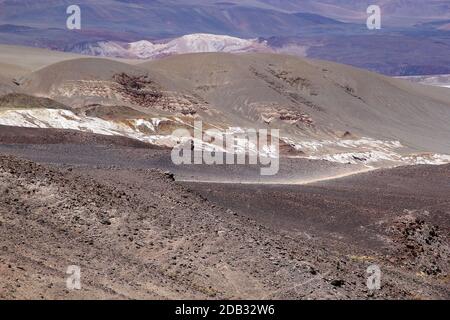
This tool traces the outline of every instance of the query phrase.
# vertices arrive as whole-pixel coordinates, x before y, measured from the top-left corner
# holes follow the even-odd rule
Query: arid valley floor
[[[165,299],[169,298],[322,299],[376,298],[409,299],[449,298],[449,218],[450,166],[419,166],[384,170],[306,185],[257,185],[190,183],[175,182],[166,169],[156,166],[168,155],[163,151],[117,147],[56,145],[16,145],[0,147],[1,201],[1,298],[51,298],[60,299],[91,298],[135,299],[148,298]],[[65,286],[65,271],[68,265],[81,265],[83,277],[83,290],[68,291]],[[382,271],[382,288],[377,292],[366,288],[366,268],[373,264],[379,265]],[[298,162],[299,166],[313,167],[320,164]],[[54,154],[67,154],[67,159],[55,159]]]

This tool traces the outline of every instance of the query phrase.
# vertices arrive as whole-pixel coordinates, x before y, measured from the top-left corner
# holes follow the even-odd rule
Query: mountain
[[[443,144],[433,151],[448,152],[450,145],[443,139],[425,141],[430,134],[429,129],[441,127],[432,134],[439,132],[445,136],[449,118],[440,118],[449,112],[450,91],[444,89],[423,87],[343,65],[274,54],[249,54],[239,55],[217,54],[195,54],[177,56],[145,63],[140,66],[153,71],[170,75],[175,79],[182,79],[190,85],[190,89],[207,101],[215,108],[243,126],[262,125],[268,122],[272,125],[283,128],[294,137],[305,136],[310,139],[314,136],[322,140],[332,140],[348,131],[356,137],[369,137],[379,141],[399,141],[414,148],[430,148],[438,140]],[[427,114],[428,125],[423,124],[423,114]]]
[[[8,79],[5,77],[1,75],[0,76],[0,95],[2,95],[14,92],[14,88],[13,84],[10,79]],[[1,69],[3,67],[1,66],[0,66]]]
[[[401,77],[399,78],[403,79],[416,83],[427,85],[442,87],[450,88],[450,75],[448,74],[446,75],[433,75],[417,76]]]
[[[353,66],[388,75],[397,76],[446,74],[450,73],[450,38],[448,33],[430,33],[419,30],[411,30],[409,31],[400,31],[393,33],[383,31],[379,33],[364,32],[349,34],[344,33],[331,35],[315,36],[275,37],[266,39],[268,44],[274,51],[279,52],[332,61]]]
[[[432,0],[428,1],[418,0],[258,0],[259,3],[269,5],[273,8],[281,8],[290,12],[300,11],[303,12],[309,12],[321,15],[342,21],[351,22],[357,22],[367,19],[366,10],[370,5],[379,5],[382,13],[383,22],[390,26],[412,26],[416,24],[431,21],[450,18],[450,1],[446,0]]]
[[[449,16],[450,0],[378,0],[374,1],[338,0],[250,0],[221,2],[213,0],[169,0],[165,1],[119,0],[78,0],[82,13],[82,29],[74,31],[66,28],[66,9],[70,2],[61,0],[25,1],[1,0],[0,5],[0,43],[29,46],[100,56],[136,58],[150,58],[161,57],[175,53],[200,52],[198,44],[191,44],[192,40],[185,40],[181,37],[198,34],[224,35],[241,39],[237,49],[243,46],[250,46],[245,51],[261,51],[257,42],[245,44],[252,39],[268,40],[269,51],[280,52],[352,65],[388,75],[400,76],[450,73],[450,59],[448,53],[450,49]],[[382,29],[368,31],[366,25],[367,7],[373,4],[381,5],[382,12]],[[208,38],[209,44],[202,44],[203,51],[219,51],[228,52],[227,45],[213,38]],[[176,42],[168,44],[172,39]]]
[[[388,0],[372,1],[383,6],[383,29],[368,31],[365,25],[366,0],[177,0],[76,0],[82,9],[82,30],[70,31],[65,28],[66,8],[73,0],[0,0],[0,44],[0,66],[0,299],[80,299],[295,300],[383,300],[438,300],[450,298],[450,101],[449,76],[438,73],[450,73],[448,1]],[[393,78],[369,70],[396,75],[422,74],[418,77]],[[79,275],[82,290],[70,290]],[[187,163],[179,165],[180,148]],[[282,312],[269,306],[268,313]]]
[[[100,39],[112,31],[118,35],[138,35],[142,38],[163,38],[176,37],[196,33],[205,33],[224,34],[247,38],[285,34],[291,34],[302,28],[308,28],[317,24],[334,26],[340,22],[313,14],[297,12],[293,13],[252,5],[203,1],[146,1],[82,0],[77,3],[80,7],[82,12],[82,33],[97,33]],[[66,27],[67,16],[65,12],[69,3],[65,1],[58,1],[54,0],[37,2],[23,1],[19,3],[10,0],[0,1],[0,24],[31,27],[52,32],[57,29],[63,32]]]
[[[234,37],[208,34],[192,34],[171,40],[165,43],[155,43],[145,40],[123,44],[118,42],[108,41],[103,41],[91,43],[82,43],[66,49],[68,51],[85,55],[111,57],[143,59],[151,59],[163,57],[176,54],[203,52],[226,52],[230,53],[249,52],[270,52],[271,50],[264,41],[260,41],[256,39],[247,40]]]
[[[432,38],[423,37],[417,34],[372,34],[362,31],[358,34],[349,35],[336,33],[330,36],[324,35],[319,39],[315,36],[272,37],[265,39],[243,39],[234,37],[208,34],[195,34],[169,40],[153,42],[144,40],[128,43],[113,41],[99,41],[78,43],[65,48],[65,51],[86,55],[134,59],[154,59],[179,54],[205,52],[227,52],[231,53],[246,52],[272,52],[288,54],[303,57],[318,58],[350,65],[389,75],[404,76],[419,74],[444,74],[450,72],[450,57],[448,53],[450,49],[450,39],[440,38],[436,35]],[[431,64],[429,57],[430,52],[432,52],[433,60]]]
[[[450,251],[449,187],[450,168],[450,90],[392,78],[342,64],[271,53],[202,53],[182,54],[149,61],[88,57],[42,49],[0,45],[0,229],[2,281],[0,299],[293,299],[445,299],[449,297],[448,283]],[[220,156],[217,138],[190,136],[196,128],[205,134],[209,128],[221,131],[241,157],[259,155],[259,160],[269,159],[276,171],[274,176],[261,176],[263,164],[231,164],[227,153],[227,164],[206,164],[208,153]],[[175,145],[203,157],[206,163],[178,165],[174,164]],[[375,262],[383,271],[381,290],[369,290],[366,283],[367,267]],[[82,269],[82,290],[68,290],[66,269],[74,264]],[[248,140],[246,135],[257,136],[252,129],[279,129],[279,133],[259,131],[259,144]],[[157,44],[137,43],[136,50]],[[264,137],[273,142],[265,146]]]
[[[419,85],[343,65],[276,54],[260,53],[231,54],[227,53],[199,53],[178,55],[134,65],[102,58],[70,59],[48,65],[22,77],[14,89],[18,92],[50,99],[63,104],[66,108],[44,110],[40,109],[2,110],[0,124],[40,128],[72,129],[102,134],[123,136],[158,145],[173,146],[178,139],[170,134],[176,128],[192,128],[193,120],[202,120],[206,127],[225,128],[280,128],[282,142],[287,148],[312,159],[325,159],[336,162],[381,165],[388,163],[441,163],[450,151],[449,120],[450,90]]]
[[[297,30],[292,27],[308,27],[308,24],[324,17],[347,22],[365,23],[367,17],[366,10],[369,5],[381,5],[385,23],[389,25],[408,26],[431,21],[450,19],[450,2],[446,0],[361,0],[248,0],[223,2],[212,0],[153,0],[149,1],[135,0],[80,0],[76,2],[82,9],[85,27],[90,29],[127,30],[137,33],[145,32],[147,36],[153,35],[164,36],[179,36],[185,34],[203,32],[235,35],[246,37],[280,35],[274,33],[284,30],[286,35],[290,35]],[[0,5],[0,21],[5,24],[20,25],[44,28],[64,28],[66,19],[65,10],[72,2],[61,0],[46,0],[37,2],[29,0],[1,0]],[[333,21],[329,19],[327,24]]]

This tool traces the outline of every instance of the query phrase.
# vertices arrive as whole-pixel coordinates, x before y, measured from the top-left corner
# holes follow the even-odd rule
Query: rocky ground
[[[322,190],[321,197],[299,186],[282,186],[275,192],[272,186],[245,187],[254,194],[253,201],[240,189],[245,186],[209,184],[191,184],[175,182],[172,174],[158,168],[157,161],[151,166],[128,164],[110,165],[107,156],[94,165],[92,158],[71,146],[74,151],[71,156],[79,164],[46,164],[41,156],[41,164],[10,155],[0,155],[0,299],[105,299],[231,298],[268,299],[330,299],[372,298],[405,299],[449,298],[448,231],[449,204],[443,189],[435,198],[424,196],[401,211],[393,210],[391,215],[385,214],[383,200],[394,199],[397,195],[376,193],[376,178],[373,191],[378,196],[372,200],[380,203],[382,216],[372,218],[347,210],[353,206],[376,215],[377,211],[361,198],[369,195],[363,192],[347,198],[353,191],[338,182],[314,187]],[[373,229],[369,234],[392,239],[392,244],[387,251],[363,241],[352,241],[352,226],[343,229],[338,212],[354,214],[353,219],[367,229]],[[367,287],[367,266],[378,264],[382,271],[382,290],[371,291]],[[67,269],[69,265],[81,266],[82,289],[73,291],[66,288]],[[435,171],[424,166],[425,182],[448,174],[448,166]],[[254,207],[261,195],[279,208],[273,217],[272,207],[264,204]],[[314,220],[314,203],[323,203],[324,215]],[[295,222],[296,231],[277,221]],[[330,208],[335,208],[336,214],[324,219]],[[324,227],[320,228],[323,219],[328,220]],[[300,212],[299,216],[293,217],[293,211]],[[161,151],[147,150],[149,154]]]

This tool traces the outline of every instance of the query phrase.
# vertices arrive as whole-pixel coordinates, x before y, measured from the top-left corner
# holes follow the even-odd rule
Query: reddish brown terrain
[[[92,298],[96,299],[241,298],[334,299],[367,298],[414,299],[449,298],[449,187],[450,166],[420,166],[385,170],[307,185],[257,185],[180,183],[164,167],[165,151],[111,147],[55,144],[51,145],[2,145],[0,158],[1,276],[0,297],[4,299],[59,299]],[[70,265],[80,265],[82,272],[82,290],[68,291],[65,286],[66,268]],[[380,265],[382,272],[382,289],[372,292],[366,286],[366,268],[373,264]],[[63,164],[55,157],[52,165],[44,163],[61,150],[72,150],[70,164]],[[126,162],[123,157],[134,157],[136,162]],[[38,158],[41,165],[23,158]]]

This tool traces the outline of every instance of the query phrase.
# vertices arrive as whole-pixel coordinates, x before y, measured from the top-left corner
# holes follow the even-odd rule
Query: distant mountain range
[[[66,0],[0,0],[0,43],[31,46],[96,55],[117,56],[133,58],[154,58],[176,53],[206,51],[222,51],[226,52],[270,50],[315,58],[325,59],[355,66],[390,75],[450,74],[450,0],[242,0],[238,1],[192,0],[83,0],[76,1],[82,11],[82,29],[78,31],[66,30],[66,8],[73,3]],[[382,7],[382,30],[370,31],[366,28],[367,7],[373,3]],[[231,36],[230,44],[214,36],[195,40],[188,38],[195,34],[210,34]]]
[[[446,75],[435,75],[421,76],[399,77],[399,78],[411,81],[411,82],[440,87],[450,88],[450,74]]]
[[[411,36],[399,35],[344,35],[324,36],[320,39],[313,37],[277,37],[250,39],[244,39],[222,35],[202,34],[192,34],[169,40],[153,42],[146,40],[142,40],[134,42],[108,41],[89,41],[66,47],[64,51],[93,56],[138,59],[156,59],[179,54],[205,52],[226,52],[230,53],[251,52],[269,52],[289,54],[304,57],[319,58],[355,66],[390,75],[401,76],[450,73],[449,41],[440,42],[435,39],[416,38]]]
[[[328,23],[330,19],[361,24],[365,23],[367,17],[366,10],[369,5],[380,4],[385,25],[409,26],[423,23],[450,19],[450,2],[446,0],[248,0],[230,1],[208,0],[79,0],[75,2],[66,0],[0,0],[0,19],[3,23],[48,28],[60,28],[65,26],[66,8],[73,3],[82,7],[85,27],[91,29],[105,29],[117,32],[122,31],[140,33],[155,37],[174,36],[202,32],[226,34],[245,37],[281,35],[277,32],[283,31],[285,35],[293,35],[299,30],[292,27],[304,27],[310,22]]]
[[[91,43],[84,43],[78,44],[68,49],[67,51],[86,55],[97,56],[122,58],[145,59],[154,59],[179,54],[188,53],[211,52],[225,52],[229,53],[252,52],[271,52],[272,50],[267,44],[267,42],[256,39],[247,40],[234,37],[206,34],[193,34],[180,37],[167,42],[154,43],[144,40],[128,43],[123,43],[115,41],[102,41]]]
[[[225,34],[245,38],[274,36],[279,35],[296,35],[301,29],[319,25],[334,25],[340,22],[318,14],[283,9],[284,4],[277,6],[266,4],[260,1],[240,1],[235,3],[206,0],[202,1],[190,0],[177,1],[173,0],[147,0],[80,0],[75,3],[80,6],[82,15],[82,34],[96,34],[101,37],[110,33],[116,33],[118,37],[151,38],[156,39],[177,37],[188,34],[201,33]],[[31,27],[44,30],[66,29],[66,8],[74,2],[62,0],[49,0],[39,1],[23,0],[19,1],[11,0],[0,0],[0,24]],[[365,24],[365,18],[360,22]]]

